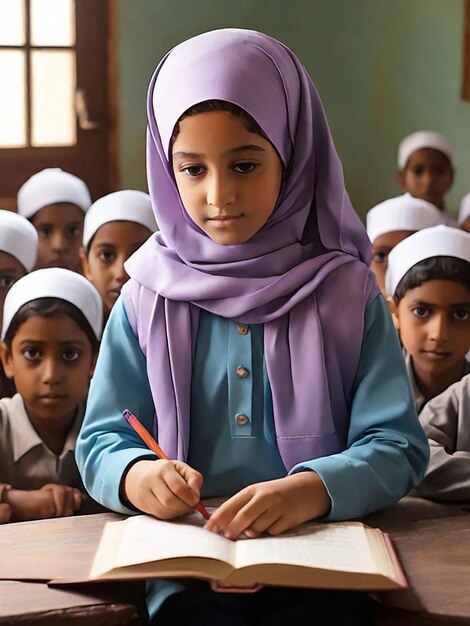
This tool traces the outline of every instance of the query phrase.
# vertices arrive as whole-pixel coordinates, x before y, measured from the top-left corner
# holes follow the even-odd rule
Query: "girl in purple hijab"
[[[357,517],[397,501],[422,479],[428,459],[427,443],[416,416],[398,341],[387,309],[368,268],[370,241],[347,196],[342,172],[318,94],[306,70],[292,52],[276,40],[251,30],[225,29],[197,36],[172,49],[158,66],[149,86],[147,160],[149,189],[160,232],[150,238],[126,263],[129,280],[109,319],[90,392],[87,413],[76,451],[83,478],[92,495],[109,508],[131,514],[142,511],[167,520],[189,512],[201,497],[223,496],[227,499],[206,524],[206,528],[232,539],[264,532],[276,535],[311,519],[337,520]],[[367,623],[362,594],[266,589],[258,593],[226,596],[209,591],[202,582],[160,581],[149,584],[149,614],[168,624],[304,624]],[[152,431],[172,461],[157,460],[122,419],[121,412],[126,406]]]

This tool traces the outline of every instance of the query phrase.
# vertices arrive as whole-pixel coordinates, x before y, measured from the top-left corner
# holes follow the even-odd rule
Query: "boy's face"
[[[372,257],[370,266],[375,275],[376,280],[381,291],[384,296],[386,295],[385,288],[385,275],[388,264],[388,256],[391,250],[400,242],[415,232],[413,231],[404,230],[402,231],[396,231],[385,233],[377,237],[372,244]]]
[[[4,302],[8,291],[17,280],[26,274],[26,271],[22,264],[14,257],[6,252],[0,251],[0,333],[2,329]]]
[[[39,242],[38,258],[36,269],[52,267],[59,267],[80,272],[80,258],[79,253],[82,241],[84,213],[78,206],[68,203],[58,203],[41,208],[30,220],[38,232]]]
[[[99,291],[103,301],[106,314],[110,312],[120,293],[122,287],[129,278],[124,268],[124,262],[147,240],[151,233],[147,228],[140,224],[128,221],[113,221],[105,224],[99,228],[92,239],[88,255],[82,249],[80,253],[84,275]]]
[[[262,228],[273,212],[278,199],[282,180],[282,164],[273,146],[261,136],[248,130],[240,119],[225,110],[191,115],[179,123],[180,131],[173,145],[173,169],[177,186],[184,206],[189,216],[212,240],[223,245],[234,245],[244,243]]]
[[[418,378],[433,375],[454,373],[456,381],[461,377],[466,353],[470,348],[470,290],[460,283],[444,280],[431,280],[413,289],[408,290],[397,306],[392,304],[394,323],[399,332],[402,344],[412,357],[413,367]]]
[[[442,209],[444,202],[444,196],[451,186],[453,182],[453,171],[450,163],[447,157],[441,152],[437,150],[429,148],[423,148],[412,153],[403,172],[398,172],[398,181],[402,189],[410,193],[413,197],[422,199],[427,201]]]
[[[49,317],[34,316],[28,319],[21,325],[13,339],[10,352],[5,344],[0,344],[0,353],[6,375],[14,380],[17,391],[21,394],[31,423],[42,433],[45,429],[53,429],[55,424],[73,421],[78,405],[86,396],[94,362],[90,340],[86,334],[72,318],[64,314],[56,314]]]

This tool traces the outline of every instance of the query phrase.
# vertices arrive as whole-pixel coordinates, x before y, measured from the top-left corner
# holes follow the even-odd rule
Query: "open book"
[[[112,580],[117,579],[193,577],[209,581],[214,589],[227,591],[254,590],[260,585],[373,590],[389,590],[407,587],[406,580],[387,535],[378,529],[371,528],[359,522],[321,523],[307,523],[278,537],[265,536],[255,539],[242,538],[232,541],[203,529],[204,520],[197,513],[170,521],[162,521],[146,515],[134,516],[123,521],[109,522],[105,525],[90,574],[90,579]]]

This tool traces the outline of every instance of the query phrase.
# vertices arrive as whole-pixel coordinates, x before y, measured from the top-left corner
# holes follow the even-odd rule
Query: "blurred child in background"
[[[83,272],[87,279],[95,285],[102,297],[105,316],[108,316],[124,284],[129,278],[124,268],[124,263],[157,229],[149,194],[135,190],[122,190],[100,198],[90,208],[85,217],[83,239],[83,246],[80,252]]]
[[[402,189],[413,197],[423,199],[435,205],[445,216],[447,225],[454,226],[457,221],[448,213],[445,203],[445,195],[452,185],[454,179],[453,152],[451,144],[447,137],[435,131],[418,131],[404,138],[398,148],[398,160],[399,170],[397,174],[397,180]]]
[[[385,274],[388,263],[388,256],[390,252],[398,243],[418,230],[435,226],[444,223],[444,219],[440,211],[433,205],[427,201],[415,198],[407,194],[386,200],[370,209],[366,218],[367,232],[372,244],[372,258],[370,267],[374,273],[381,291],[385,296]]]
[[[2,329],[3,308],[6,295],[14,283],[27,273],[31,271],[36,262],[38,247],[38,236],[36,231],[27,219],[11,211],[5,210],[0,210],[0,334]],[[9,397],[14,394],[14,385],[5,377],[1,363],[0,366],[0,398]]]
[[[81,272],[79,252],[82,239],[84,216],[91,204],[91,197],[87,186],[84,181],[74,175],[57,168],[49,168],[36,173],[21,186],[17,197],[18,213],[30,220],[37,231],[39,236],[39,250],[36,268],[59,267],[74,271]]]

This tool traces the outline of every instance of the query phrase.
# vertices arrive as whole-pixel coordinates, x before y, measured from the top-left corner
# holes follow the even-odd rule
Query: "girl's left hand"
[[[330,508],[331,502],[325,486],[319,475],[312,471],[305,471],[279,479],[255,484],[245,488],[221,505],[212,515],[205,525],[206,529],[217,533],[221,533],[228,539],[236,539],[243,531],[249,537],[254,537],[263,531],[273,535],[278,535],[306,521],[326,515]]]

